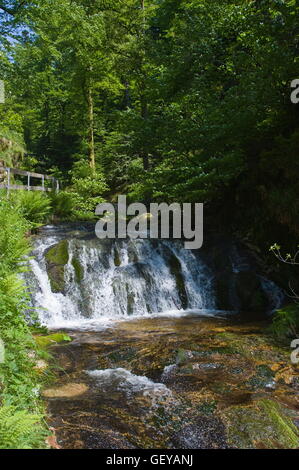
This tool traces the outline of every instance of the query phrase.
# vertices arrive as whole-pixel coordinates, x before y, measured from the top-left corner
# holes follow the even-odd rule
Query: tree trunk
[[[95,153],[94,132],[94,103],[91,85],[90,85],[88,89],[88,103],[89,125],[89,163],[91,168],[94,173],[95,171]]]
[[[144,121],[148,120],[148,105],[146,97],[144,93],[142,91],[140,102],[141,100],[141,116]],[[143,168],[146,172],[149,168],[149,158],[148,153],[146,149],[143,149],[142,155],[143,161]],[[142,34],[145,35],[145,0],[141,0],[141,8],[143,13],[143,17]],[[145,90],[145,83],[142,83],[142,89]]]
[[[143,94],[141,97],[141,116],[144,121],[146,121],[148,117],[148,106],[146,98]],[[143,161],[143,168],[146,172],[149,168],[149,158],[148,153],[146,149],[143,149],[142,155]]]

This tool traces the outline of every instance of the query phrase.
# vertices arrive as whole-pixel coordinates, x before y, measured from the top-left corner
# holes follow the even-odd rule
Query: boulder
[[[65,265],[69,262],[68,244],[67,240],[63,240],[50,248],[49,248],[45,255],[48,276],[51,284],[51,288],[54,293],[64,293],[65,289],[65,281],[64,277]]]

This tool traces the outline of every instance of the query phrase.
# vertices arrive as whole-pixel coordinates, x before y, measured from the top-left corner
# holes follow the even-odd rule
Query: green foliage
[[[46,336],[37,336],[36,338],[36,342],[40,348],[46,348],[51,345],[64,342],[68,342],[72,341],[70,337],[66,334],[62,333],[57,333]]]
[[[51,204],[49,199],[47,195],[41,192],[25,191],[16,191],[11,197],[12,202],[15,211],[16,209],[24,219],[29,223],[32,228],[37,227],[42,224],[46,222],[50,214],[51,210]]]
[[[43,416],[35,414],[30,414],[25,411],[18,411],[15,407],[9,406],[0,407],[0,449],[21,449],[46,448],[45,441],[46,434],[40,423]]]
[[[29,249],[28,241],[26,240],[24,235],[29,228],[29,223],[23,219],[15,209],[14,204],[4,196],[4,192],[0,196],[0,217],[1,221],[0,242],[0,276],[5,276],[3,275],[13,273],[23,260],[24,255],[28,253]]]
[[[51,193],[50,197],[53,215],[57,217],[61,220],[68,220],[72,218],[74,206],[74,201],[73,196],[70,192],[66,191],[61,191],[57,193]]]
[[[288,338],[297,337],[299,336],[299,304],[291,304],[277,311],[274,316],[271,327],[271,331],[274,336],[279,340],[287,340]]]
[[[74,211],[74,215],[80,218],[84,218],[89,216],[93,217],[96,206],[100,203],[104,201],[103,194],[106,193],[108,188],[104,176],[101,172],[93,172],[91,168],[83,161],[80,161],[75,164],[71,173],[72,177],[72,184],[70,188],[70,191],[72,195]]]
[[[64,193],[52,202],[57,217],[70,218],[88,218],[107,192],[106,181],[113,195],[123,192],[129,193],[131,199],[147,201],[207,202],[230,227],[262,245],[277,230],[280,239],[298,231],[298,166],[296,157],[298,146],[298,108],[290,102],[290,82],[297,74],[298,52],[294,44],[298,37],[298,5],[293,1],[240,2],[208,0],[177,1],[169,0],[145,2],[144,8],[136,8],[136,1],[114,2],[113,8],[104,1],[63,0],[59,2],[47,0],[20,9],[17,22],[27,21],[32,30],[18,43],[4,50],[0,70],[5,78],[9,100],[0,114],[6,129],[20,135],[26,142],[29,152],[36,155],[38,168],[58,170],[73,194],[70,198]],[[90,172],[87,162],[91,164],[93,153],[100,172]],[[228,209],[218,211],[219,204],[224,200]],[[65,177],[73,166],[69,179]]]
[[[27,312],[29,308],[28,303],[27,292],[19,274],[26,269],[26,257],[29,251],[29,243],[25,236],[30,226],[29,222],[24,219],[11,200],[3,197],[0,200],[0,217],[1,221],[0,242],[0,335],[5,347],[5,360],[0,365],[0,402],[4,408],[0,408],[0,446],[11,448],[15,446],[26,447],[40,447],[43,434],[40,430],[45,428],[41,417],[28,417],[32,414],[40,414],[42,406],[38,398],[42,378],[36,371],[35,366],[39,353],[25,318]],[[14,406],[8,410],[7,406]],[[17,413],[22,410],[21,414]]]

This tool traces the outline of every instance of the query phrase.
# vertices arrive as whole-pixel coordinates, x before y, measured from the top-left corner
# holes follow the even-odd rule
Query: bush
[[[24,411],[17,411],[15,407],[5,406],[0,409],[0,449],[20,449],[45,448],[45,433],[43,429],[40,425],[41,416],[27,413]]]
[[[30,224],[32,228],[37,227],[42,224],[46,222],[50,214],[51,210],[51,203],[49,197],[45,194],[41,192],[19,191],[11,194],[10,198],[15,208]]]
[[[73,195],[69,192],[65,191],[61,191],[58,193],[52,193],[50,197],[53,215],[65,220],[71,219],[74,207],[74,200]]]
[[[104,202],[103,194],[109,190],[104,177],[104,175],[99,171],[94,174],[88,164],[83,161],[80,161],[75,164],[71,173],[72,179],[72,185],[69,190],[72,192],[74,208],[74,215],[80,218],[84,217],[89,218],[93,215],[96,207],[99,203]]]
[[[41,376],[35,368],[36,362],[40,354],[35,341],[31,334],[30,329],[24,317],[29,308],[27,291],[19,274],[26,269],[26,260],[30,247],[28,241],[25,236],[30,224],[16,209],[11,199],[0,198],[0,217],[1,221],[0,242],[0,335],[5,347],[4,363],[0,363],[0,421],[0,448],[11,448],[38,447],[42,445],[45,427],[40,414],[43,408],[38,397],[41,384]]]
[[[285,340],[288,338],[293,338],[298,336],[299,332],[299,304],[293,304],[279,310],[275,313],[271,327],[271,331],[277,339],[281,340]]]
[[[20,215],[15,209],[12,203],[6,199],[0,197],[0,217],[1,221],[0,240],[0,279],[4,274],[8,274],[16,269],[16,268],[24,259],[24,255],[28,253],[29,248],[28,243],[24,235],[29,230],[30,226],[28,222],[20,216]]]

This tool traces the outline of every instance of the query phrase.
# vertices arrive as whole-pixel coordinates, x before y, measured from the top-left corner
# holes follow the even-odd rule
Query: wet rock
[[[44,390],[42,393],[43,396],[47,398],[70,398],[82,395],[88,391],[88,387],[86,384],[82,383],[70,383],[63,386],[55,388]]]
[[[71,332],[75,339],[71,344],[55,346],[52,350],[58,357],[56,362],[68,372],[59,376],[54,391],[62,394],[48,398],[48,407],[53,425],[57,429],[58,443],[64,448],[184,448],[294,448],[298,445],[297,428],[293,421],[298,419],[295,384],[288,378],[297,373],[294,367],[290,367],[289,351],[276,345],[264,329],[268,325],[261,323],[245,323],[213,318],[188,317],[180,318],[160,318],[139,319],[120,323],[113,329],[100,332]],[[77,385],[86,381],[89,386],[87,393],[68,398],[61,392],[67,381]],[[108,391],[105,375],[118,368],[129,369],[120,380],[110,382]],[[102,384],[88,377],[84,371],[104,370]],[[259,382],[253,387],[248,385],[248,381],[253,378]],[[168,393],[160,394],[164,389],[160,383],[166,383]],[[275,380],[275,388],[268,387]]]
[[[44,336],[38,336],[34,338],[36,342],[40,348],[46,348],[52,345],[65,342],[69,342],[73,340],[66,334],[64,333],[55,333],[50,335]]]
[[[65,287],[65,283],[64,274],[65,266],[68,262],[69,258],[68,247],[68,240],[63,240],[50,248],[49,248],[45,255],[48,276],[51,284],[51,288],[54,293],[64,293]]]
[[[176,283],[177,289],[181,303],[183,309],[186,309],[188,305],[188,298],[186,290],[185,283],[182,271],[182,267],[180,262],[178,258],[172,253],[170,253],[169,258],[169,266],[171,274],[174,276]]]
[[[260,278],[258,277],[256,273],[249,271],[241,272],[235,274],[235,283],[236,293],[238,300],[238,306],[240,311],[257,312],[266,312],[269,308],[269,301],[267,296],[263,289]]]
[[[109,429],[102,429],[97,432],[82,432],[82,437],[84,441],[84,445],[78,448],[93,449],[128,449],[135,449],[136,447],[126,439],[126,438],[116,431]]]
[[[175,435],[173,437],[171,441],[175,448],[182,449],[211,449],[215,448],[222,449],[227,448],[227,445],[224,426],[220,419],[202,415],[195,420],[194,423],[186,426]]]
[[[239,406],[231,407],[223,412],[223,417],[226,424],[226,428],[230,447],[245,448],[296,448],[299,446],[299,434],[291,419],[287,415],[284,409],[274,400],[262,399],[248,406]]]
[[[268,388],[275,388],[275,381],[273,381],[274,374],[272,370],[268,366],[264,364],[261,364],[257,366],[255,375],[254,375],[248,380],[247,384],[251,389]]]
[[[84,269],[80,262],[78,258],[74,257],[73,257],[72,261],[72,265],[74,269],[75,273],[75,279],[77,283],[79,283],[83,280],[84,276]]]
[[[176,364],[180,366],[185,364],[191,359],[194,357],[192,351],[182,350],[184,349],[179,349],[177,353],[176,360]]]

